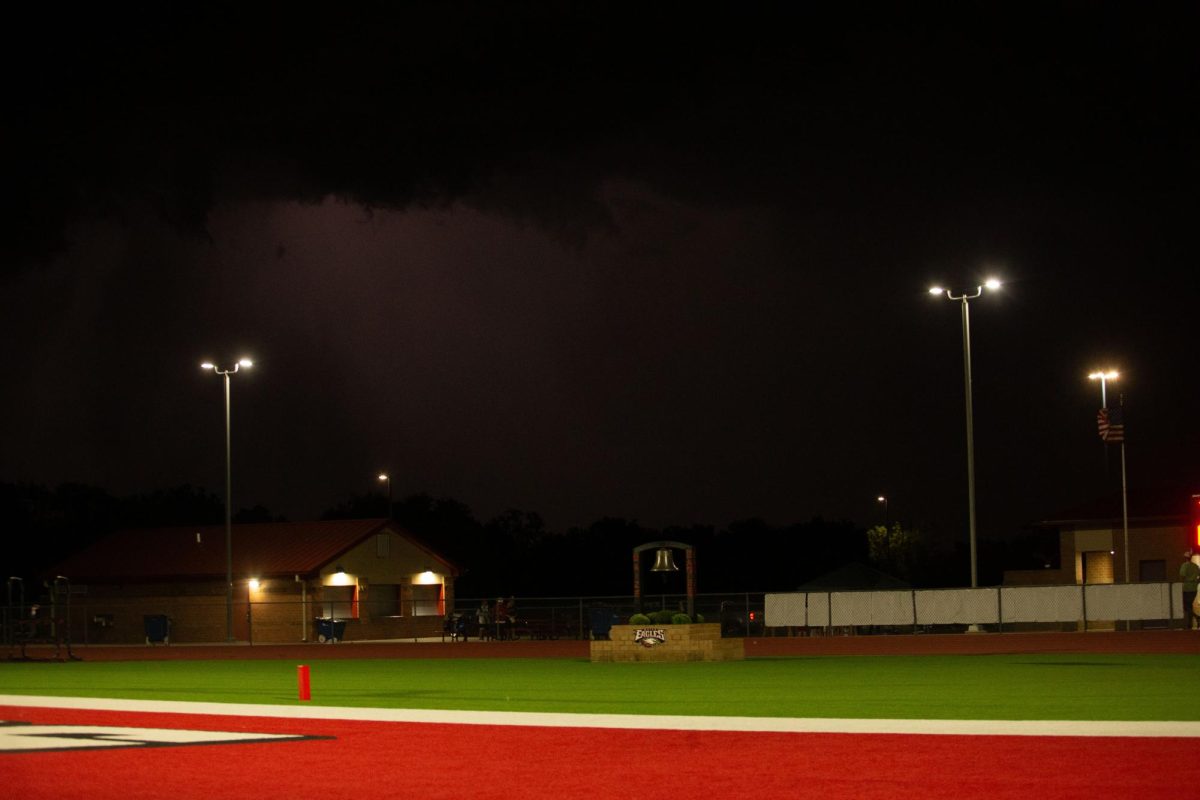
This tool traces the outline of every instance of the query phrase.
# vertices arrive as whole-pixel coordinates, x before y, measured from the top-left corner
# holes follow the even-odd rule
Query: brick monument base
[[[698,623],[683,625],[672,624],[664,625],[612,625],[610,639],[590,641],[590,658],[592,662],[668,662],[745,660],[744,640],[740,638],[721,639],[719,623]]]

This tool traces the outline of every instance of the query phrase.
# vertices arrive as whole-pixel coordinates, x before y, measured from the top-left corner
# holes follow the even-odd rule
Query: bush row
[[[655,624],[659,625],[672,624],[684,624],[701,623],[705,621],[702,615],[696,614],[694,619],[685,613],[663,609],[646,614],[636,613],[630,616],[629,625],[640,625]]]

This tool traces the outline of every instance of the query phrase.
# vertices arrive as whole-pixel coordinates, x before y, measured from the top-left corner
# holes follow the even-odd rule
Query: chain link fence
[[[491,638],[606,639],[612,624],[625,624],[633,613],[663,610],[686,612],[688,597],[683,594],[644,594],[639,607],[634,595],[542,598],[515,598],[515,602],[505,602],[504,621],[496,619],[497,598],[458,598],[454,604],[451,625],[462,630],[468,637]],[[764,593],[699,594],[693,599],[696,616],[706,622],[720,622],[723,635],[731,637],[765,635],[763,623]]]
[[[229,641],[250,644],[290,643],[331,639],[366,641],[489,639],[604,639],[613,624],[626,623],[634,612],[685,611],[688,599],[684,594],[645,594],[638,605],[634,595],[506,598],[503,620],[496,617],[496,598],[458,598],[444,613],[393,617],[376,613],[366,605],[339,619],[321,617],[322,607],[292,599],[235,602],[229,610],[223,597],[90,598],[83,586],[36,599],[14,598],[0,608],[1,641],[11,656],[20,654],[26,644],[95,645],[217,644]],[[1051,630],[1158,629],[1182,626],[1184,614],[1181,583],[1139,583],[920,590],[697,594],[693,606],[700,621],[719,623],[725,637],[946,633],[982,630],[994,632]],[[227,614],[232,611],[232,633],[227,627]]]

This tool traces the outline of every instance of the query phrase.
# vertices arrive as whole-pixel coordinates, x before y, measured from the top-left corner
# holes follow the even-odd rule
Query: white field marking
[[[211,744],[254,743],[311,738],[303,735],[287,734],[271,734],[219,731],[204,731],[135,727],[119,727],[95,725],[74,725],[6,724],[0,723],[0,753],[54,750],[95,749]]]
[[[298,706],[35,696],[0,695],[0,706],[254,717],[506,726],[801,733],[1113,737],[1175,737],[1200,738],[1200,721],[961,720],[933,719],[870,719],[685,716],[617,714],[588,714]]]

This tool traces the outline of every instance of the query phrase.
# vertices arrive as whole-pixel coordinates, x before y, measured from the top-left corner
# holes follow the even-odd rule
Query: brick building
[[[294,523],[245,524],[232,526],[233,601],[228,601],[226,586],[226,534],[224,526],[122,530],[57,565],[54,574],[65,576],[71,581],[73,606],[72,639],[78,643],[140,643],[146,641],[147,617],[169,617],[171,643],[213,643],[226,641],[230,620],[234,641],[260,643],[312,641],[329,628],[318,620],[344,620],[344,640],[415,638],[440,634],[447,608],[452,608],[456,567],[389,520],[371,519]]]
[[[1030,527],[1057,532],[1059,551],[1059,563],[1056,568],[1005,572],[1005,584],[1085,584],[1126,583],[1125,564],[1129,565],[1129,582],[1176,582],[1184,550],[1196,546],[1188,526],[1188,494],[1179,492],[1147,492],[1129,495],[1127,512],[1128,532],[1128,559],[1126,555],[1125,516],[1120,495],[1112,496],[1056,513],[1052,517],[1033,523]]]

